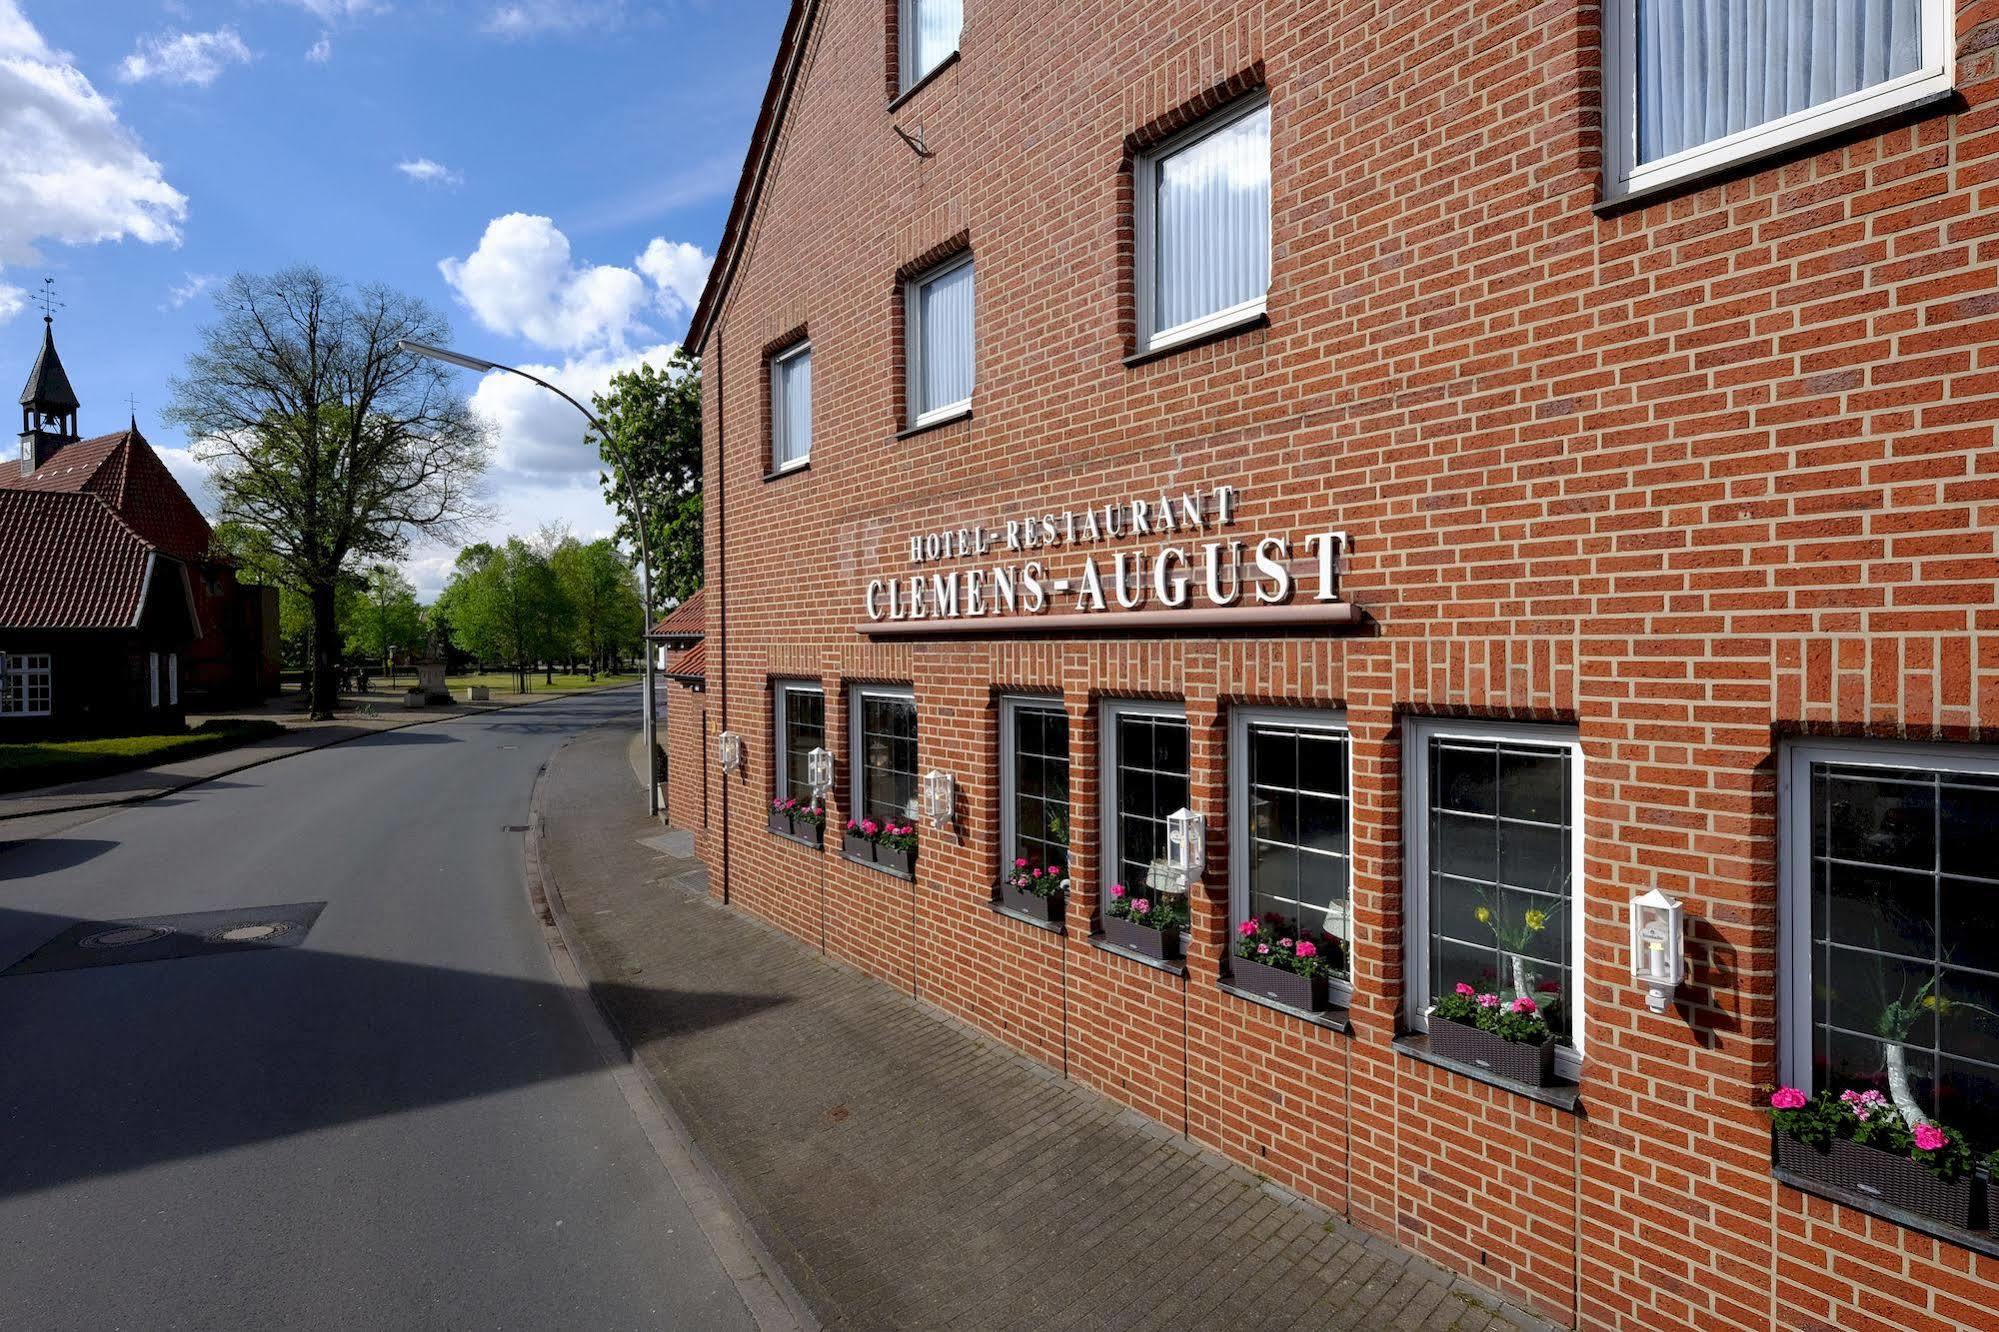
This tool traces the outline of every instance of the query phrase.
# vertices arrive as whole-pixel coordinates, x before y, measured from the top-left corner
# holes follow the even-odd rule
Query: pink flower
[[[1284,948],[1292,947],[1294,943],[1293,939],[1287,937],[1279,940],[1279,947]]]
[[[1534,1000],[1529,997],[1523,995],[1516,998],[1510,1006],[1512,1012],[1519,1014],[1532,1014],[1537,1012],[1537,1006]]]
[[[1460,982],[1455,985],[1455,993],[1460,996],[1467,997],[1472,997],[1476,993],[1473,987],[1467,983]]]
[[[855,832],[859,831],[859,826],[855,819],[849,818],[846,822],[846,830],[850,832]]]
[[[1017,858],[1015,862],[1016,869],[1026,869],[1029,863],[1027,858]]]
[[[1918,1124],[1914,1130],[1914,1139],[1917,1150],[1933,1152],[1947,1147],[1951,1140],[1947,1133],[1932,1123]]]
[[[1318,952],[1316,945],[1309,941],[1299,941],[1296,947],[1296,955],[1302,959],[1308,959],[1316,956]]]
[[[1772,1095],[1770,1103],[1773,1109],[1782,1110],[1802,1109],[1807,1103],[1807,1098],[1801,1090],[1789,1086],[1780,1088]]]
[[[1047,868],[1047,874],[1051,877],[1061,877],[1062,873],[1062,868],[1058,865],[1052,865]]]
[[[1144,914],[1150,911],[1149,899],[1137,898],[1132,900],[1131,907],[1134,913],[1139,914]]]
[[[1489,1009],[1498,1007],[1500,1003],[1499,996],[1495,993],[1485,993],[1477,995],[1477,1002],[1480,1007]]]
[[[1126,888],[1120,883],[1114,883],[1110,889],[1110,893],[1113,898],[1124,898],[1127,892]]]
[[[1254,921],[1246,920],[1239,925],[1239,934],[1245,937],[1251,936],[1257,933],[1258,929],[1258,925]]]
[[[1267,944],[1258,944],[1257,949],[1258,955],[1268,955],[1271,951],[1271,947]]]
[[[874,836],[880,832],[880,825],[871,819],[862,821],[860,828],[865,835]]]

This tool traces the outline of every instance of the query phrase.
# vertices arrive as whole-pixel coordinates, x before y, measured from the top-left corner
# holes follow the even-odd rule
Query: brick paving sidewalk
[[[565,903],[572,943],[597,998],[797,1289],[829,1328],[1133,1328],[1176,1327],[1491,1330],[1545,1328],[1402,1249],[1265,1186],[1254,1176],[998,1045],[913,999],[707,897],[704,868],[642,815],[627,754],[629,733],[616,727],[589,733],[556,754],[540,789],[544,865]]]

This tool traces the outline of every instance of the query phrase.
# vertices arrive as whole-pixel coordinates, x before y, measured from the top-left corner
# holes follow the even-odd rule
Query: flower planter
[[[772,809],[768,815],[767,826],[770,831],[787,835],[792,835],[792,821],[788,812]]]
[[[1782,1131],[1775,1133],[1777,1164],[1786,1171],[1837,1188],[1851,1191],[1954,1227],[1969,1228],[1972,1221],[1974,1181],[1970,1175],[1955,1181],[1944,1180],[1913,1160],[1845,1139],[1835,1139],[1827,1151],[1806,1144]]]
[[[1289,1008],[1310,1012],[1322,1011],[1328,1004],[1327,977],[1320,975],[1311,977],[1239,956],[1230,958],[1231,977],[1235,987]]]
[[[1103,919],[1103,931],[1106,941],[1158,961],[1174,961],[1180,957],[1179,931],[1177,927],[1154,929],[1106,913]]]
[[[843,833],[842,850],[847,857],[866,863],[874,863],[876,858],[876,843],[850,832]]]
[[[816,849],[823,847],[823,823],[814,822],[806,819],[794,817],[790,822],[789,835],[798,840],[807,844]]]
[[[1011,911],[1044,923],[1059,924],[1063,922],[1065,894],[1059,891],[1044,897],[1003,882],[1000,888],[1000,903]]]
[[[873,849],[873,860],[878,866],[905,877],[913,877],[913,867],[916,853],[912,850],[900,850],[876,844]]]
[[[1553,1083],[1555,1042],[1552,1037],[1538,1046],[1510,1041],[1475,1027],[1432,1016],[1429,1025],[1429,1043],[1432,1054],[1482,1069],[1514,1082],[1535,1087],[1544,1087]]]

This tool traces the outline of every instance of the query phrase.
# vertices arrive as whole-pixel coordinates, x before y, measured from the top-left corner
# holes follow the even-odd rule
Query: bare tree
[[[335,705],[339,636],[336,593],[343,573],[359,563],[399,558],[417,533],[447,540],[465,523],[484,516],[471,491],[490,454],[488,439],[443,367],[397,350],[400,339],[446,345],[450,334],[443,318],[420,300],[379,285],[351,288],[315,268],[300,265],[268,276],[236,275],[216,299],[221,318],[206,329],[184,377],[174,380],[170,418],[189,432],[197,458],[210,468],[224,518],[264,532],[283,576],[308,597],[314,622],[311,715],[330,718]]]

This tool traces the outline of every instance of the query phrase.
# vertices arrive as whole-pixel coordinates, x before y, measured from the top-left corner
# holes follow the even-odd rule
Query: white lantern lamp
[[[1654,1013],[1665,1014],[1686,974],[1683,904],[1655,889],[1632,900],[1630,926],[1633,981],[1646,990],[1648,1007]]]
[[[950,773],[934,769],[924,776],[922,786],[922,807],[924,816],[933,827],[945,827],[952,823],[955,810],[955,781]]]
[[[723,773],[734,773],[742,768],[744,760],[744,748],[742,738],[739,734],[731,731],[722,731],[718,738],[718,761]]]
[[[832,790],[834,778],[833,771],[833,755],[824,747],[816,747],[808,753],[806,762],[807,778],[815,803],[823,803]]]
[[[1186,892],[1192,881],[1200,876],[1205,866],[1205,820],[1202,815],[1184,807],[1166,818],[1166,864],[1174,883],[1171,891]]]

